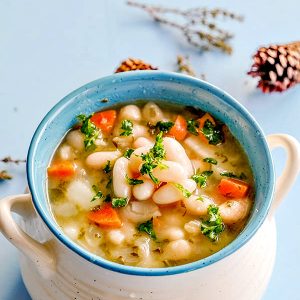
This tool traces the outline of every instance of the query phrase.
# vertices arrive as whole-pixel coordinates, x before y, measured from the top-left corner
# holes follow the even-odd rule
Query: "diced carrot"
[[[173,136],[176,140],[181,141],[186,137],[187,133],[187,123],[185,119],[185,118],[180,115],[178,115],[176,119],[173,127],[169,130],[168,134],[169,136]]]
[[[47,169],[48,176],[60,179],[73,176],[75,173],[75,167],[73,163],[69,161],[58,161],[58,162],[51,163],[53,164]]]
[[[199,128],[198,130],[199,136],[205,143],[209,143],[209,142],[205,136],[202,132],[203,126],[204,128],[205,123],[207,120],[211,122],[214,125],[216,125],[215,121],[211,115],[207,113],[206,113],[199,119],[198,120],[199,124]]]
[[[116,210],[109,204],[105,204],[98,210],[89,212],[87,216],[89,220],[98,224],[99,226],[109,228],[119,228],[123,225]]]
[[[246,196],[249,190],[249,186],[246,182],[236,179],[231,178],[227,179],[223,178],[218,186],[219,193],[226,197],[235,198],[242,198]]]
[[[111,132],[114,126],[116,120],[117,114],[116,110],[106,110],[108,111],[103,111],[95,113],[91,118],[91,122],[92,122],[100,129],[105,133],[108,134]]]

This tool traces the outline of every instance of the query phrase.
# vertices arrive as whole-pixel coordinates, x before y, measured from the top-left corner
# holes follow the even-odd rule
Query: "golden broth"
[[[82,132],[82,124],[69,131],[58,147],[48,169],[48,189],[50,205],[55,219],[67,236],[89,251],[104,258],[121,264],[144,267],[167,267],[184,264],[204,258],[220,250],[234,240],[244,227],[253,203],[254,187],[252,172],[244,151],[225,125],[219,123],[210,116],[211,123],[204,121],[206,127],[201,128],[204,112],[151,103],[137,102],[137,105],[128,105],[113,109],[114,113],[107,114],[108,119],[96,113],[86,124],[95,124],[97,139],[94,130]],[[167,153],[163,159],[154,157],[154,162],[160,164],[152,169],[152,173],[165,180],[158,182],[151,180],[149,173],[141,174],[142,167],[147,161],[142,159],[141,155],[149,154],[162,127],[155,126],[159,120],[170,127],[161,137],[162,149]],[[143,149],[132,154],[128,159],[123,156],[127,149]],[[217,145],[209,143],[208,138],[218,138],[213,130],[222,135],[222,141],[211,140]],[[213,219],[209,219],[209,210],[222,223],[218,225]],[[92,146],[86,149],[84,142],[89,142]],[[117,204],[126,206],[113,207]]]

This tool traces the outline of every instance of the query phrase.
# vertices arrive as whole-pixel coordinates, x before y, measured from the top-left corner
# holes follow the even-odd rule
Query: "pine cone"
[[[146,64],[143,60],[137,59],[129,58],[125,60],[124,60],[116,70],[115,73],[130,71],[141,70],[157,70],[157,68],[147,63]]]
[[[248,74],[253,77],[259,77],[260,79],[257,86],[259,88],[265,93],[276,92],[280,92],[284,91],[300,82],[300,42],[296,42],[291,44],[281,45],[272,45],[269,47],[261,47],[253,57],[254,62]]]

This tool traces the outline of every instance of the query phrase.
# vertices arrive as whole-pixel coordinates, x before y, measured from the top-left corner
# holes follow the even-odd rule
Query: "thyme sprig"
[[[218,49],[227,54],[231,54],[232,48],[227,42],[233,37],[232,33],[219,27],[215,22],[216,19],[220,17],[242,22],[244,17],[220,8],[212,9],[201,7],[183,10],[175,8],[169,8],[165,7],[148,5],[133,1],[127,1],[128,5],[142,9],[148,13],[155,21],[180,30],[185,37],[188,43],[203,51],[208,51],[214,49]],[[181,21],[177,19],[180,17]]]

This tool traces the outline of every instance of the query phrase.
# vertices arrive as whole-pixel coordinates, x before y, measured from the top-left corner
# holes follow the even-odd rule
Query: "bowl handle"
[[[49,277],[55,269],[55,261],[54,256],[51,251],[47,248],[46,244],[41,243],[35,240],[22,230],[12,217],[12,211],[24,217],[29,216],[35,213],[32,205],[31,198],[30,194],[22,194],[20,195],[8,196],[0,201],[0,230],[6,238],[24,254],[35,264],[38,270],[43,277]]]
[[[282,174],[278,177],[277,182],[275,189],[275,193],[274,197],[270,211],[270,215],[273,216],[276,210],[281,202],[287,194],[294,183],[300,170],[300,145],[298,141],[293,137],[289,135],[285,134],[275,134],[267,136],[268,143],[271,150],[278,147],[284,148],[287,154],[286,163]]]

